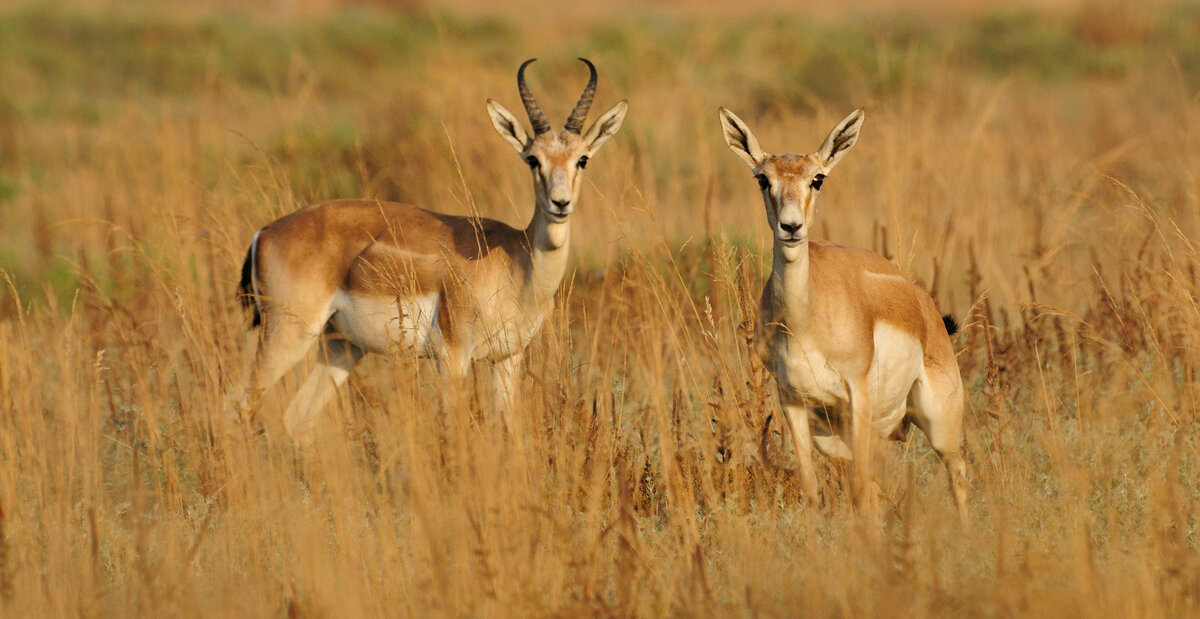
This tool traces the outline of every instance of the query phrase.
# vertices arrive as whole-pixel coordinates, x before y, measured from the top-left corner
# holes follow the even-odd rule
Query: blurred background
[[[575,56],[587,55],[600,67],[599,107],[630,99],[629,124],[592,173],[575,243],[581,261],[603,263],[650,233],[677,243],[718,232],[750,243],[765,242],[765,222],[750,179],[721,142],[714,111],[725,104],[751,122],[768,150],[810,152],[842,115],[860,105],[868,110],[867,132],[853,159],[831,179],[819,224],[830,239],[892,252],[911,274],[931,276],[932,260],[956,270],[972,239],[989,250],[979,257],[992,292],[1007,302],[1031,301],[1015,273],[1027,266],[1048,280],[1047,293],[1070,293],[1092,258],[1083,242],[1133,233],[1121,183],[1189,229],[1195,226],[1192,103],[1200,81],[1200,10],[1190,4],[1121,1],[986,3],[939,1],[908,6],[859,1],[815,8],[752,1],[542,6],[538,3],[287,1],[250,6],[229,2],[161,3],[84,1],[10,3],[1,11],[0,195],[5,213],[0,267],[14,276],[22,296],[42,297],[47,280],[59,296],[70,296],[84,262],[104,286],[103,257],[119,229],[145,245],[196,241],[178,223],[186,217],[197,232],[225,235],[222,259],[231,262],[256,227],[311,200],[339,197],[389,198],[448,212],[478,211],[520,226],[529,218],[530,191],[524,169],[494,136],[482,105],[489,96],[516,110],[515,67],[527,57],[540,57],[529,77],[544,106],[558,119],[568,111],[587,77]],[[972,300],[952,298],[959,311]]]

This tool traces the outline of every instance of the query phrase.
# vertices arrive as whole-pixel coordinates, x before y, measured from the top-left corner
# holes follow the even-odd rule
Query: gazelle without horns
[[[237,407],[246,410],[255,396],[273,384],[319,341],[322,349],[317,363],[284,412],[285,429],[297,443],[308,442],[322,408],[366,352],[406,350],[437,359],[443,373],[455,378],[466,374],[474,360],[491,361],[493,383],[506,417],[515,396],[515,375],[526,347],[552,310],[553,298],[567,268],[570,218],[578,199],[586,162],[619,130],[627,110],[627,101],[617,103],[584,131],[584,123],[595,94],[597,75],[592,63],[583,58],[591,77],[562,131],[556,133],[525,82],[525,69],[533,60],[523,63],[517,73],[518,88],[534,133],[528,134],[515,116],[492,99],[486,104],[495,129],[531,169],[536,200],[531,221],[523,231],[490,219],[446,215],[403,204],[371,200],[341,200],[317,203],[272,222],[254,235],[244,263],[240,288],[259,328],[259,346],[242,379]]]
[[[760,187],[773,237],[773,268],[762,295],[759,334],[765,362],[776,378],[779,397],[797,449],[804,490],[811,504],[818,499],[811,444],[833,460],[853,460],[852,487],[858,509],[870,509],[875,500],[871,469],[871,446],[874,439],[897,436],[907,419],[921,428],[944,461],[960,518],[967,519],[965,463],[961,454],[963,389],[950,337],[956,329],[952,317],[940,317],[931,296],[904,278],[896,267],[876,253],[809,239],[823,180],[857,141],[865,113],[857,109],[837,125],[814,154],[766,154],[744,121],[723,107],[718,112],[728,146],[754,173]]]

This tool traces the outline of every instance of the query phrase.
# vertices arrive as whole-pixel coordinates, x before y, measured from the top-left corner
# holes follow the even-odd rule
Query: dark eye
[[[540,162],[535,156],[531,155],[526,158],[526,162],[532,169],[536,169],[540,167]]]
[[[755,177],[758,181],[759,185],[762,190],[768,190],[770,187],[770,183],[767,177],[764,174],[760,174]]]
[[[813,190],[820,190],[822,186],[825,175],[821,174],[817,174],[813,179],[810,186]]]
[[[588,161],[588,156],[582,156],[579,160],[577,164],[578,168],[582,169],[586,168]]]

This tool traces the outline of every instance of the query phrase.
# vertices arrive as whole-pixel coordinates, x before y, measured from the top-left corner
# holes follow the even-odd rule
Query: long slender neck
[[[541,302],[553,296],[557,290],[566,270],[570,237],[569,232],[569,221],[559,223],[553,222],[540,206],[535,202],[534,214],[530,223],[526,229],[526,237],[530,245],[529,249],[531,272],[526,280],[534,291],[536,301]]]
[[[810,266],[808,240],[795,247],[786,249],[780,242],[775,242],[773,252],[773,263],[771,280],[779,310],[787,309],[784,316],[791,319],[801,319],[805,316],[811,299]]]

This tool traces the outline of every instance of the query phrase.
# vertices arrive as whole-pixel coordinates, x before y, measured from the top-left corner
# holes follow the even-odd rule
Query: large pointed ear
[[[845,118],[831,131],[818,151],[817,155],[827,170],[833,168],[848,151],[856,144],[865,116],[864,112],[860,107]]]
[[[589,156],[594,154],[602,145],[615,135],[622,125],[625,116],[628,109],[628,103],[625,99],[616,104],[595,121],[587,131],[582,140],[587,146]]]
[[[733,152],[752,169],[757,168],[764,160],[766,155],[746,123],[735,114],[722,106],[719,110],[719,116],[723,129],[725,140]]]
[[[487,109],[496,130],[518,153],[523,153],[528,140],[527,134],[516,117],[499,103],[488,98]]]

